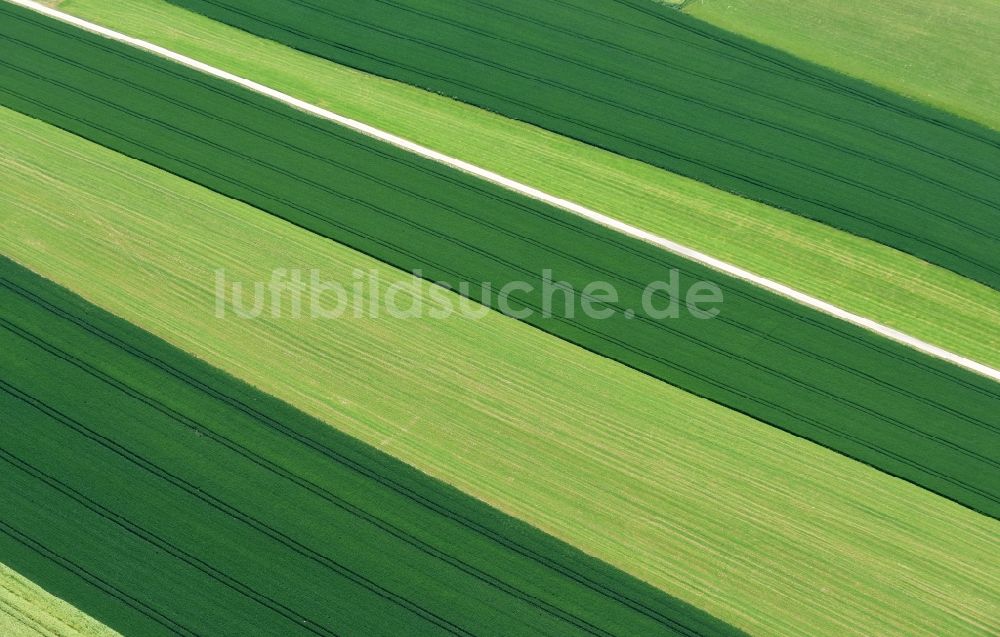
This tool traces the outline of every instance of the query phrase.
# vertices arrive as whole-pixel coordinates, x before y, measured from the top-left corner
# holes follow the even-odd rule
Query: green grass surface
[[[199,73],[23,10],[0,8],[8,13],[2,99],[10,105],[264,210],[400,268],[457,287],[472,282],[471,297],[493,307],[503,307],[496,293],[484,293],[479,283],[490,282],[496,291],[515,281],[531,287],[511,294],[514,309],[530,308],[525,322],[598,353],[860,460],[995,517],[1000,516],[1000,480],[996,450],[1000,448],[1000,385],[968,372],[617,233],[307,115]],[[642,308],[646,285],[668,279],[672,268],[679,269],[681,295],[708,279],[722,287],[719,318],[701,320],[684,311],[671,318],[653,318]],[[594,303],[600,313],[582,313],[578,293],[575,316],[544,317],[545,295],[542,272],[582,290],[597,280],[611,283],[618,298]]]
[[[1000,368],[1000,294],[954,274],[882,246],[634,161],[414,88],[333,64],[255,37],[158,0],[70,0],[59,5],[64,10],[163,45],[472,162],[692,246],[984,363]]]
[[[686,12],[703,20],[814,62],[926,102],[1000,130],[1000,75],[994,70],[1000,57],[1000,4],[991,0],[966,0],[962,2],[928,2],[924,0],[886,0],[876,3],[859,0],[695,0],[684,7]]]
[[[381,0],[337,5],[311,0],[169,0],[213,18],[334,61],[428,89],[802,215],[902,250],[1000,290],[1000,170],[1000,133],[766,47],[649,0],[480,0],[458,3],[448,0]]]
[[[463,494],[243,384],[5,260],[0,261],[0,375],[0,405],[7,427],[0,448],[0,479],[7,504],[0,520],[0,553],[19,570],[127,635],[526,635],[737,635],[742,633]]]
[[[0,158],[7,185],[0,195],[1,251],[121,316],[340,429],[756,635],[971,635],[989,632],[1000,609],[1000,570],[993,559],[1000,525],[920,489],[598,357],[492,312],[477,321],[454,316],[448,320],[402,321],[348,317],[340,321],[215,317],[214,269],[224,267],[233,281],[266,280],[273,268],[320,268],[327,277],[349,278],[353,269],[376,270],[386,284],[413,281],[407,275],[265,214],[26,117],[0,109],[5,130]]]
[[[57,598],[4,564],[0,564],[0,633],[6,637],[119,637],[119,634],[91,618],[66,602]]]

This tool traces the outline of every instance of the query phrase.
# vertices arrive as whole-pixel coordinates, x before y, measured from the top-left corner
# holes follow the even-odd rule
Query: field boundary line
[[[798,303],[847,322],[934,357],[951,363],[1000,383],[1000,370],[959,355],[890,327],[838,307],[832,304],[699,251],[565,199],[548,194],[540,190],[465,161],[449,156],[365,123],[330,111],[246,78],[239,76],[144,40],[132,37],[47,6],[35,0],[5,0],[11,3],[37,12],[106,38],[149,52],[206,74],[240,86],[293,107],[438,163],[443,164],[533,199],[559,208],[625,235],[655,246]]]

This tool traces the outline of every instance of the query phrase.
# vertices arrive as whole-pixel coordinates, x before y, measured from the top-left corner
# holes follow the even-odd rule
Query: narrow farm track
[[[989,454],[1000,434],[998,392],[994,384],[640,242],[470,178],[162,60],[8,6],[17,18],[7,23],[38,28],[29,36],[5,33],[4,94],[9,105],[252,204],[402,268],[422,271],[426,278],[447,283],[524,280],[538,284],[533,291],[512,296],[520,306],[541,310],[540,273],[546,268],[578,290],[598,278],[614,283],[623,296],[616,304],[588,299],[612,313],[608,320],[529,317],[528,323],[616,360],[907,479],[992,516],[1000,509],[996,479],[997,460]],[[723,315],[717,320],[633,318],[644,283],[664,278],[671,267],[681,269],[682,290],[700,278],[719,282],[727,292]]]
[[[1000,292],[886,246],[640,162],[418,88],[340,65],[249,33],[160,0],[122,0],[110,6],[101,0],[77,0],[59,6],[84,22],[77,25],[271,96],[298,108],[362,132],[365,125],[378,138],[439,161],[606,225],[625,224],[620,230],[705,264],[707,255],[763,279],[762,286],[783,295],[788,295],[765,282],[781,282],[788,288],[875,323],[874,330],[894,338],[877,327],[891,327],[922,342],[1000,370]],[[748,278],[728,269],[716,267],[739,278]],[[941,357],[932,350],[911,344],[921,350]]]
[[[359,122],[319,108],[305,102],[167,50],[58,12],[52,12],[29,1],[12,0],[55,15],[74,24],[108,37],[163,56],[214,76],[223,78],[317,115],[423,156],[470,173],[536,199],[558,206],[629,235],[639,238],[765,288],[826,313],[871,330],[936,357],[944,359],[1000,381],[1000,371],[930,344],[795,290],[722,261],[565,200],[550,195],[497,174],[440,153]]]
[[[470,215],[442,201],[430,200],[406,188],[404,184],[389,182],[376,175],[358,169],[352,166],[323,157],[301,147],[284,143],[269,134],[227,119],[199,108],[195,105],[186,103],[162,92],[139,87],[143,92],[205,117],[236,127],[263,140],[278,143],[289,149],[306,155],[313,159],[325,162],[352,173],[372,180],[385,187],[413,196],[420,197],[457,215],[472,219]],[[944,358],[1000,380],[1000,372],[950,356]],[[762,299],[748,297],[738,289],[726,288],[731,292],[744,297],[751,302],[763,305],[771,309],[782,310]],[[495,194],[466,183],[450,180],[455,185],[495,199]],[[213,91],[218,89],[196,78],[173,74],[176,78]],[[475,218],[477,222],[486,225],[493,229],[515,237],[524,238],[514,232],[482,219]],[[59,55],[49,53],[54,57],[68,64],[85,69],[85,67],[70,59]],[[556,251],[560,256],[585,265],[587,264],[570,253]],[[96,69],[89,70],[115,82],[120,79]],[[98,41],[89,43],[119,56],[120,52],[110,50]],[[532,245],[553,251],[553,248],[535,240]],[[20,44],[38,51],[42,51],[28,42],[15,40]],[[239,100],[244,104],[259,110],[260,106],[245,100]],[[423,171],[420,165],[403,161],[405,165]],[[519,206],[524,212],[538,216],[531,208]],[[394,161],[401,161],[399,157],[381,154],[381,156]],[[606,276],[616,276],[613,272],[605,269],[600,272]],[[353,139],[341,138],[345,142],[357,146]],[[566,226],[572,230],[587,233],[585,229]],[[651,260],[646,254],[634,253],[639,257]],[[643,283],[633,280],[628,282],[641,287]],[[822,326],[823,329],[836,331],[836,327]],[[318,132],[325,133],[330,131],[315,127]],[[122,57],[130,61],[143,62],[132,58]],[[590,233],[590,238],[601,239],[596,235]],[[741,325],[742,329],[753,329],[749,326]],[[928,347],[925,351],[933,354],[932,348]],[[720,317],[721,321],[730,321],[725,317]],[[681,268],[685,274],[693,274]],[[771,337],[762,334],[766,339]],[[886,330],[879,333],[885,334]],[[448,179],[446,175],[442,177]]]
[[[240,384],[4,260],[0,398],[6,419],[17,424],[0,447],[0,478],[18,501],[2,520],[0,543],[19,569],[128,634],[215,634],[264,630],[276,634],[494,634],[681,635],[738,634],[727,626],[472,500]]]
[[[565,200],[558,198],[479,167],[448,156],[385,132],[358,121],[335,114],[274,90],[159,47],[49,9],[29,0],[10,0],[16,4],[21,4],[107,37],[152,52],[209,74],[241,85],[321,117],[338,123],[414,153],[459,169],[538,200],[557,206],[584,217],[707,265],[722,272],[750,282],[810,307],[860,326],[934,356],[1000,381],[1000,371],[915,338],[780,284],[704,254]],[[162,98],[178,103],[167,96],[157,94]]]
[[[224,0],[172,0],[176,4],[339,63],[420,86],[706,182],[892,246],[997,288],[1000,284],[1000,238],[996,233],[1000,187],[996,167],[1000,161],[1000,134],[744,40],[652,2],[564,2],[464,3],[406,0],[385,0],[336,6],[303,0],[233,4]],[[611,42],[628,40],[627,49]]]

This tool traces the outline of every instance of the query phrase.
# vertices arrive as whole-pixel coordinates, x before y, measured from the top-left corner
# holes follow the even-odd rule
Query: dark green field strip
[[[352,67],[413,84],[659,166],[881,242],[1000,289],[1000,134],[746,40],[650,0],[466,0],[374,0],[336,3],[307,0],[169,0],[177,4],[248,31]]]
[[[124,634],[292,634],[615,635],[655,634],[697,636],[739,633],[728,626],[381,454],[206,366],[4,260],[0,271],[0,413],[5,432],[0,440],[0,482],[9,499],[0,516],[0,555],[5,563]]]
[[[1000,393],[996,384],[558,210],[534,202],[181,67],[3,4],[0,96],[7,105],[246,202],[395,265],[456,287],[460,283],[527,281],[535,289],[513,293],[514,307],[541,307],[543,269],[580,290],[595,279],[614,283],[621,299],[616,303],[594,303],[610,317],[542,318],[537,311],[527,322],[562,338],[901,477],[996,518],[1000,511],[997,450],[1000,444]],[[668,278],[670,268],[679,268],[682,294],[696,280],[713,280],[725,290],[721,316],[712,320],[629,317],[647,283]],[[474,285],[471,296],[494,306],[497,300]]]

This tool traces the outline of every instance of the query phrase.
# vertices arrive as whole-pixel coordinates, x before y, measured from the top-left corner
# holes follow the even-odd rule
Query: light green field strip
[[[193,57],[458,158],[586,206],[790,286],[838,306],[992,367],[1000,366],[1000,293],[950,272],[874,243],[622,157],[414,88],[335,65],[246,34],[157,0],[66,0],[59,9]]]
[[[71,605],[47,592],[5,565],[0,563],[0,636],[9,637],[120,637],[118,633],[90,617]]]
[[[707,22],[836,70],[884,87],[1000,130],[1000,74],[995,70],[1000,56],[1000,4],[994,0],[963,0],[959,2],[932,2],[925,0],[885,0],[878,2],[863,0],[695,0],[685,5],[684,11]]]
[[[377,270],[384,285],[413,278],[277,219],[11,111],[1,111],[0,162],[7,186],[0,195],[0,251],[113,312],[325,421],[739,627],[764,635],[983,634],[1000,613],[1000,568],[995,563],[1000,523],[812,444],[654,380],[492,312],[479,321],[455,316],[445,320],[271,318],[215,318],[214,269],[225,268],[230,281],[267,281],[272,268],[320,268],[324,278],[350,282],[353,269]]]

